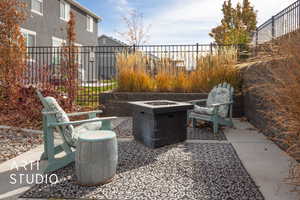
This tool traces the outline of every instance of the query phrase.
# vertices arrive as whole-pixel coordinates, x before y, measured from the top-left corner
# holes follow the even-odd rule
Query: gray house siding
[[[60,0],[43,0],[43,11],[42,15],[36,13],[31,11],[31,0],[20,0],[27,4],[26,12],[27,10],[27,18],[25,22],[21,25],[21,28],[35,33],[35,47],[49,47],[53,46],[53,37],[63,40],[66,40],[67,36],[66,35],[67,21],[60,18]],[[75,14],[76,26],[76,43],[82,46],[93,46],[97,45],[98,29],[98,23],[101,18],[96,18],[93,14],[89,13],[82,9],[77,6],[73,5],[70,0],[64,1],[70,4],[70,11]],[[80,50],[81,63],[79,67],[80,74],[79,75],[81,80],[86,82],[93,81],[97,80],[97,73],[95,73],[97,67],[95,62],[90,62],[87,58],[89,54],[89,48],[85,48]],[[53,68],[60,65],[56,63],[52,64],[54,59],[53,49],[51,53],[51,48],[47,49],[41,49],[44,51],[48,51],[48,59],[44,54],[41,56],[34,55],[37,56],[31,60],[37,63],[36,65],[48,65],[49,68]],[[89,32],[87,29],[87,15],[93,18],[93,32]],[[37,51],[41,51],[39,48]]]
[[[20,0],[28,4],[27,11],[27,20],[20,26],[23,28],[32,31],[36,32],[36,46],[52,46],[52,37],[64,39],[66,38],[66,28],[67,22],[61,19],[60,18],[60,0],[43,0],[43,15],[41,15],[31,12],[31,0]],[[92,32],[87,31],[87,13],[74,6],[71,3],[70,10],[75,14],[76,22],[76,35],[77,43],[86,46],[93,46],[97,44],[98,26],[98,20],[94,18],[94,22],[93,24],[94,28]]]

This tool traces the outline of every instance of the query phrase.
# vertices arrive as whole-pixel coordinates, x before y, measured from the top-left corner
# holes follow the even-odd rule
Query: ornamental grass
[[[240,88],[241,81],[238,67],[236,67],[237,61],[237,51],[233,48],[224,48],[210,55],[201,56],[197,59],[194,69],[188,69],[184,66],[177,66],[175,61],[169,58],[154,59],[146,55],[144,55],[140,52],[132,53],[122,53],[117,56],[117,71],[118,91],[129,92],[174,92],[185,93],[192,92],[196,93],[201,92],[208,92],[216,85],[225,81],[231,84],[236,88]]]

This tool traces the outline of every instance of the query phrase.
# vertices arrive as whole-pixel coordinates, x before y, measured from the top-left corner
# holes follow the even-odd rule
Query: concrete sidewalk
[[[295,161],[288,156],[273,143],[255,129],[249,123],[238,120],[235,120],[235,129],[225,129],[225,133],[229,141],[223,141],[231,143],[234,147],[242,162],[249,173],[260,189],[266,200],[298,200],[299,198],[296,193],[292,193],[293,187],[283,183],[284,180],[288,175],[290,163]],[[35,168],[31,170],[29,164],[26,171],[22,170],[11,169],[16,165],[21,166],[24,161],[29,161],[38,160],[44,147],[40,146],[15,158],[5,162],[0,165],[0,199],[17,199],[18,196],[30,188],[30,185],[24,184],[10,184],[11,178],[11,174],[15,173],[17,177],[19,173],[29,174],[38,174],[41,172]],[[196,142],[208,143],[206,142],[216,143],[216,141],[206,141],[200,140]]]
[[[225,133],[229,142],[234,146],[238,155],[248,172],[256,183],[256,184],[260,189],[266,200],[296,200],[300,199],[299,195],[294,192],[290,192],[295,188],[291,186],[284,183],[284,179],[287,178],[291,163],[295,163],[295,160],[290,157],[276,145],[262,134],[257,131],[252,125],[247,122],[242,122],[239,120],[235,120],[234,122],[236,129],[226,129]]]
[[[22,154],[12,159],[5,162],[0,165],[0,199],[17,199],[18,196],[27,190],[34,185],[29,185],[24,181],[23,176],[27,176],[30,177],[30,182],[31,180],[31,174],[41,174],[41,170],[37,169],[37,167],[33,165],[33,166],[28,162],[39,160],[40,156],[41,156],[41,152],[43,152],[43,145],[41,145],[36,148],[32,150]],[[20,182],[20,178],[19,178],[22,173],[22,183]],[[17,171],[17,166],[19,167]],[[20,167],[23,166],[25,167]]]

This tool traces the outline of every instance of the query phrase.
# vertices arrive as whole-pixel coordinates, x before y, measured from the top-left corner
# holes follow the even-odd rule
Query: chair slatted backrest
[[[224,82],[215,86],[211,91],[208,97],[207,104],[206,106],[209,107],[212,105],[210,104],[219,103],[225,103],[233,102],[233,100],[234,88],[229,84],[225,82]],[[218,99],[216,98],[212,98],[214,92],[217,93],[215,92],[219,89],[217,88],[222,88],[227,89],[229,97],[229,99],[219,101],[215,99]],[[232,106],[230,105],[223,105],[225,106],[220,106],[220,108],[219,109],[222,117],[227,117],[230,112],[232,112]]]
[[[39,90],[36,90],[37,95],[42,103],[43,107],[43,110],[41,111],[46,112],[50,112],[53,111],[49,109],[46,100],[45,102],[45,98]],[[46,117],[48,118],[48,120],[52,122],[58,122],[55,116],[54,115],[50,115]]]
[[[53,123],[68,122],[70,121],[67,115],[64,111],[58,104],[56,100],[52,97],[43,97],[43,96],[40,91],[37,90],[37,94],[41,101],[44,107],[43,111],[48,112],[57,112],[57,114],[49,115],[47,117],[47,123],[51,122]],[[62,135],[64,139],[69,145],[74,147],[76,146],[77,138],[78,138],[74,131],[74,127],[71,125],[65,125],[67,126],[62,126],[56,127],[56,130]]]

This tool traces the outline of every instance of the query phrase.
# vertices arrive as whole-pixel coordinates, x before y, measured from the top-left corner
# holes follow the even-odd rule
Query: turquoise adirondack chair
[[[96,114],[103,112],[100,110],[87,112],[71,113],[68,114],[60,107],[55,98],[51,97],[43,97],[40,91],[37,91],[37,94],[43,105],[42,116],[43,114],[43,129],[44,151],[41,157],[41,160],[47,160],[48,162],[46,167],[43,171],[45,173],[52,172],[63,167],[67,165],[75,160],[75,153],[77,140],[80,133],[85,130],[111,130],[111,120],[117,117],[111,117],[97,118]],[[61,135],[63,139],[63,143],[55,146],[54,141],[54,129],[56,129]],[[88,115],[89,119],[77,121],[70,121],[69,118],[71,116],[79,116],[81,115]],[[62,157],[57,158],[56,155],[62,152],[66,154]],[[74,128],[73,125],[80,125]]]
[[[213,88],[209,94],[207,99],[198,100],[190,101],[190,103],[194,104],[194,109],[189,112],[188,117],[192,122],[193,129],[195,126],[196,120],[208,121],[213,123],[213,132],[217,134],[220,125],[224,125],[228,126],[233,127],[232,114],[233,96],[234,92],[234,88],[229,84],[225,82],[218,85]],[[206,107],[202,107],[197,104],[201,103],[206,103]]]

